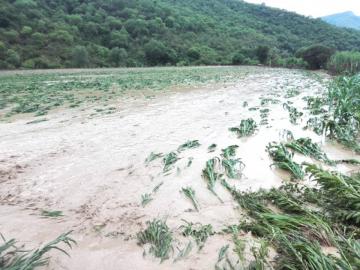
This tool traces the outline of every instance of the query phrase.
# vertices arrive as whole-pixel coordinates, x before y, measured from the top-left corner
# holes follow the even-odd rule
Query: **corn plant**
[[[296,179],[303,179],[305,174],[304,173],[300,165],[297,163],[293,161],[293,153],[287,150],[285,146],[282,144],[270,143],[267,147],[267,151],[274,162],[272,165],[284,170],[290,172],[293,178]]]
[[[217,194],[214,189],[215,187],[216,181],[220,179],[222,175],[216,172],[216,165],[217,167],[220,162],[220,159],[216,157],[207,161],[205,169],[203,169],[202,174],[203,177],[207,182],[208,189],[218,198],[220,202],[223,202],[219,196]]]
[[[200,144],[198,140],[194,140],[192,141],[188,141],[178,147],[177,151],[180,152],[184,151],[185,149],[189,149],[196,148],[200,147]]]
[[[70,232],[60,235],[59,237],[40,248],[33,251],[27,251],[16,247],[16,240],[14,239],[7,241],[3,238],[4,244],[0,245],[0,269],[5,270],[32,270],[47,265],[49,261],[50,257],[45,257],[43,256],[53,250],[57,250],[69,256],[69,254],[62,248],[58,245],[62,243],[71,248],[76,242],[69,235],[72,233]]]
[[[146,244],[151,244],[149,251],[151,253],[156,257],[160,258],[161,262],[169,258],[170,253],[173,249],[172,245],[173,239],[172,233],[164,221],[155,219],[155,220],[146,222],[147,228],[143,231],[142,231],[137,234],[138,244],[142,246]]]
[[[183,220],[186,224],[180,226],[180,229],[182,229],[182,234],[187,237],[187,236],[191,236],[195,241],[200,251],[203,248],[205,243],[208,238],[214,234],[212,227],[210,224],[206,225],[203,225],[199,223],[194,223]]]
[[[174,152],[170,152],[164,156],[163,161],[164,165],[163,172],[167,172],[172,168],[173,164],[174,164],[179,160],[178,155]]]
[[[230,131],[236,133],[240,139],[242,137],[247,137],[253,135],[257,129],[256,121],[251,118],[248,119],[244,120],[241,120],[240,125],[237,127],[233,127],[229,129]]]
[[[199,205],[196,199],[195,195],[195,191],[190,187],[185,187],[187,188],[182,188],[182,191],[185,195],[187,197],[190,199],[196,211],[199,211]]]

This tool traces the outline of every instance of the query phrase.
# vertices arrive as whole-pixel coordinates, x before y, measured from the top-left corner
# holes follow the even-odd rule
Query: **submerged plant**
[[[40,248],[39,248],[34,251],[26,251],[15,246],[16,242],[14,238],[6,242],[3,237],[4,243],[0,247],[0,269],[5,270],[32,270],[39,267],[47,265],[49,261],[49,257],[45,257],[43,256],[53,250],[57,250],[69,256],[69,255],[64,249],[57,246],[62,243],[66,244],[70,249],[77,242],[70,237],[71,232],[67,232],[59,236],[59,237]]]
[[[174,164],[179,160],[178,155],[174,152],[170,152],[164,156],[163,161],[164,165],[163,172],[167,172],[168,171],[172,168],[173,164]]]
[[[297,124],[298,119],[299,119],[303,116],[303,112],[298,111],[296,107],[291,106],[287,103],[284,103],[283,105],[284,109],[286,109],[289,113],[290,122],[293,124]]]
[[[200,146],[200,144],[198,140],[194,140],[192,141],[188,141],[185,143],[179,146],[177,150],[179,152],[186,150],[184,149],[189,149],[196,148]]]
[[[245,137],[250,136],[254,134],[257,128],[256,121],[251,118],[245,120],[241,120],[241,122],[239,126],[237,127],[233,127],[229,129],[231,132],[235,132],[238,136],[239,138],[241,137]]]
[[[173,238],[172,233],[164,221],[155,219],[155,220],[146,222],[147,227],[144,231],[137,233],[138,244],[142,246],[146,244],[151,244],[149,251],[150,253],[154,254],[154,256],[159,258],[163,261],[169,258],[170,253],[173,249],[172,246]]]
[[[149,156],[146,158],[145,163],[147,165],[156,159],[157,159],[163,156],[163,154],[161,153],[157,153],[151,152]]]
[[[223,167],[225,168],[225,172],[228,178],[235,179],[241,178],[242,174],[243,169],[244,171],[245,165],[241,160],[242,159],[223,159],[222,162]]]
[[[208,238],[209,237],[214,234],[212,227],[210,224],[206,225],[202,225],[201,223],[194,223],[183,220],[186,224],[179,227],[182,229],[182,234],[185,236],[191,236],[195,241],[198,246],[199,250],[203,248],[205,243]]]
[[[54,210],[55,211],[47,210],[42,210],[41,215],[45,217],[47,217],[54,218],[63,216],[63,212],[62,211]]]
[[[331,160],[329,159],[324,151],[322,151],[319,145],[315,143],[309,138],[299,138],[299,139],[289,142],[285,144],[286,147],[303,155],[312,157],[313,158],[320,161],[323,161],[329,164],[332,164]]]
[[[222,149],[222,156],[226,159],[228,159],[235,156],[236,154],[236,149],[240,146],[236,145],[231,145],[224,149]]]
[[[215,151],[217,147],[217,145],[215,144],[211,144],[208,148],[208,152],[210,153]]]
[[[305,174],[304,173],[300,165],[297,163],[293,161],[293,153],[287,150],[285,146],[281,143],[280,144],[274,143],[270,143],[267,147],[267,151],[274,162],[275,163],[271,164],[279,168],[287,171],[290,172],[295,179],[303,179]]]
[[[199,208],[198,203],[195,197],[195,191],[190,187],[185,187],[187,188],[182,188],[183,193],[190,199],[196,211],[199,211]]]
[[[153,200],[152,195],[152,194],[147,193],[142,195],[141,196],[141,203],[142,207],[144,207],[150,202]]]
[[[214,189],[215,187],[216,181],[220,179],[221,178],[221,174],[217,173],[215,167],[220,163],[220,159],[216,157],[207,161],[205,169],[203,169],[202,174],[202,175],[207,182],[208,189],[222,202],[221,198],[217,195]]]

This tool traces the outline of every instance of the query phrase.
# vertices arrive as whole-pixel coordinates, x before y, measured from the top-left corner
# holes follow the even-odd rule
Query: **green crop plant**
[[[303,155],[308,156],[320,161],[324,161],[325,163],[332,164],[333,162],[329,159],[324,151],[322,151],[319,145],[315,143],[309,138],[299,138],[299,139],[289,142],[285,144],[285,147],[290,148],[290,149]]]
[[[153,161],[157,159],[162,157],[164,155],[161,153],[157,153],[151,152],[149,156],[146,158],[145,163],[147,165]]]
[[[202,174],[203,178],[207,181],[207,186],[210,191],[218,198],[220,202],[224,202],[221,199],[214,190],[216,182],[220,179],[222,175],[217,172],[216,171],[216,166],[219,166],[220,160],[220,159],[216,157],[207,161],[206,164],[205,169],[203,169]]]
[[[287,110],[289,113],[290,122],[293,124],[297,124],[297,121],[303,116],[303,112],[298,111],[296,107],[290,106],[288,103],[290,102],[283,104],[283,108]]]
[[[244,170],[245,166],[245,164],[240,160],[242,159],[223,159],[222,162],[223,167],[225,168],[225,172],[227,176],[228,177],[232,179],[237,179],[242,177],[242,171]]]
[[[151,253],[156,257],[160,258],[162,262],[163,260],[169,259],[170,253],[173,249],[172,245],[173,241],[173,237],[172,233],[169,228],[163,220],[155,220],[146,222],[147,228],[143,231],[142,231],[137,234],[138,244],[142,246],[146,244],[151,244],[149,251]]]
[[[49,210],[42,210],[41,215],[45,217],[54,218],[63,216],[63,212],[62,211],[54,210],[53,211]]]
[[[28,251],[21,248],[16,247],[16,240],[12,239],[7,241],[2,237],[4,241],[4,243],[0,245],[0,269],[5,270],[31,270],[39,268],[47,265],[50,259],[49,257],[44,257],[45,255],[54,250],[57,250],[69,256],[69,254],[62,248],[58,245],[62,243],[71,248],[76,242],[70,236],[71,232],[68,232],[61,235],[54,240],[48,243],[42,247],[37,249],[33,251]]]
[[[236,149],[240,146],[236,145],[231,145],[224,149],[222,149],[222,156],[223,158],[228,159],[235,156],[236,154]]]
[[[187,141],[187,142],[183,144],[178,147],[177,151],[180,152],[184,151],[185,149],[189,149],[196,148],[200,147],[200,144],[198,140],[195,140],[191,141]]]
[[[195,195],[195,191],[190,187],[185,187],[187,188],[182,188],[182,192],[184,193],[186,197],[190,199],[196,211],[199,211],[199,205],[196,199]]]
[[[184,220],[182,220],[186,223],[185,225],[181,225],[180,228],[182,230],[182,234],[187,237],[190,236],[194,239],[200,251],[204,246],[204,245],[207,239],[214,234],[212,226],[210,224],[204,225],[197,223],[188,222]]]
[[[211,144],[208,148],[208,152],[210,153],[215,151],[217,147],[217,145],[215,144]]]
[[[178,155],[174,152],[170,152],[164,156],[163,161],[164,165],[163,172],[167,172],[172,168],[173,164],[174,164],[179,160]]]
[[[287,150],[284,144],[270,143],[267,147],[266,149],[270,156],[272,158],[274,162],[272,165],[284,170],[290,172],[293,178],[296,179],[300,179],[300,180],[304,178],[304,172],[299,164],[293,161],[293,153]]]
[[[240,139],[242,137],[247,137],[253,135],[257,129],[257,125],[255,121],[251,118],[245,120],[241,120],[241,122],[239,126],[237,127],[233,127],[229,129],[230,131],[236,133]]]

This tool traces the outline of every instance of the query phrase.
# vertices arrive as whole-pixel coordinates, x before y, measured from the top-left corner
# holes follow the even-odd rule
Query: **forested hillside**
[[[212,64],[231,64],[236,54],[236,62],[253,63],[257,61],[256,49],[258,45],[270,47],[273,60],[291,57],[298,48],[316,43],[320,43],[339,50],[360,50],[360,31],[336,28],[318,19],[313,19],[260,5],[255,5],[236,0],[78,0],[0,0],[0,68],[21,68],[91,67],[163,65]]]

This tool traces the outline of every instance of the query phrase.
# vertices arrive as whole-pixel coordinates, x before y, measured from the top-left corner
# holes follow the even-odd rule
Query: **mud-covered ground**
[[[193,249],[188,256],[174,263],[179,248],[183,248],[189,240],[180,235],[179,226],[186,221],[212,225],[215,231],[219,232],[227,226],[239,223],[243,215],[228,192],[218,183],[215,190],[224,203],[220,202],[207,188],[207,184],[201,175],[207,159],[220,155],[222,149],[234,144],[238,145],[237,155],[246,165],[241,180],[230,180],[231,184],[242,190],[277,187],[289,179],[287,174],[270,167],[271,162],[265,150],[268,142],[281,140],[285,129],[291,131],[297,137],[310,137],[321,144],[331,159],[355,158],[353,153],[331,143],[325,143],[322,137],[302,128],[306,125],[306,115],[296,125],[290,123],[288,111],[283,108],[283,102],[290,101],[301,111],[305,106],[304,96],[320,94],[325,90],[329,78],[326,74],[282,69],[253,68],[230,82],[219,81],[215,84],[205,84],[190,88],[173,86],[166,93],[156,94],[150,99],[143,95],[120,97],[107,101],[116,109],[110,114],[93,114],[96,103],[89,107],[61,108],[49,112],[45,121],[33,121],[44,118],[21,115],[0,123],[0,231],[7,239],[15,238],[29,249],[50,241],[62,233],[73,230],[72,236],[78,243],[70,252],[71,258],[54,251],[48,269],[214,269],[221,247],[229,243],[232,248],[231,236],[219,234],[210,237],[202,250]],[[164,219],[173,232],[176,240],[172,257],[162,263],[150,254],[143,255],[143,248],[137,245],[136,233],[146,228],[146,222],[155,218]],[[188,140],[199,140],[201,147],[182,151],[179,155],[180,159],[169,172],[164,173],[161,157],[146,165],[145,160],[151,153],[169,153]],[[240,121],[251,117],[258,122],[258,130],[255,135],[241,140],[228,128],[239,125]],[[180,190],[190,185],[195,191],[200,208],[199,212],[194,211],[191,203]],[[141,204],[141,196],[152,191],[159,183],[163,183],[153,196],[153,200],[143,208]],[[52,218],[43,216],[42,210],[62,211],[63,216]],[[352,170],[351,166],[339,165],[337,169],[345,172]],[[208,147],[212,144],[217,144],[216,152],[209,153]],[[268,116],[260,118],[260,110],[269,109]],[[251,235],[239,235],[241,237],[251,239]],[[303,157],[296,157],[300,161],[304,161]]]

